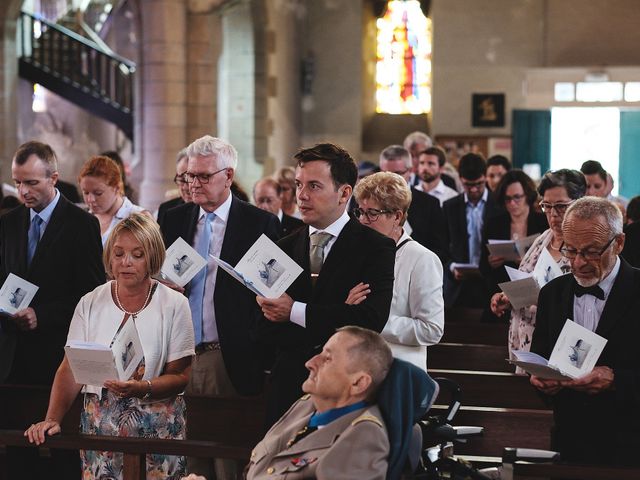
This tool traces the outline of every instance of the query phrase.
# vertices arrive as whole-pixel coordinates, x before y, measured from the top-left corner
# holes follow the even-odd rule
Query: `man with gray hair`
[[[409,185],[412,187],[416,186],[420,183],[420,179],[418,173],[419,156],[421,152],[433,145],[432,139],[425,133],[419,131],[415,131],[408,134],[403,141],[403,147],[410,153],[411,165],[411,172],[409,181]]]
[[[560,451],[563,459],[571,462],[628,465],[640,465],[637,453],[640,448],[640,416],[638,406],[640,394],[640,350],[637,344],[640,333],[638,314],[640,310],[640,272],[619,257],[625,242],[622,217],[618,208],[606,199],[585,196],[570,206],[565,215],[562,227],[564,242],[560,252],[570,261],[572,274],[559,277],[547,284],[540,293],[531,351],[549,358],[566,320],[570,319],[608,340],[593,372],[574,380],[552,380],[531,376],[531,384],[550,397],[553,404],[555,425],[552,441],[552,448]]]
[[[234,147],[223,140],[210,136],[203,136],[187,147],[188,163],[183,180],[189,185],[192,202],[167,211],[162,227],[164,240],[167,248],[180,236],[207,260],[207,266],[186,285],[194,327],[196,351],[187,392],[194,394],[226,396],[255,395],[261,391],[263,384],[263,370],[260,357],[249,332],[252,321],[259,313],[254,294],[226,273],[217,268],[210,254],[235,265],[263,233],[274,241],[278,239],[278,221],[276,216],[238,199],[230,191],[237,165],[237,153]],[[216,461],[216,479],[234,478],[233,462]],[[188,470],[210,476],[209,465],[190,461]]]
[[[446,260],[446,241],[445,234],[446,230],[445,219],[438,199],[424,192],[418,190],[411,186],[412,200],[407,215],[407,219],[404,228],[411,237],[426,248],[436,253],[444,264]],[[408,150],[399,145],[390,145],[380,152],[379,164],[381,171],[399,174],[409,183],[411,172],[411,156]]]

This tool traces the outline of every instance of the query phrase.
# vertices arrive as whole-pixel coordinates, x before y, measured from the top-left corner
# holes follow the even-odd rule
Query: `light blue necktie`
[[[196,346],[202,342],[203,328],[203,308],[205,284],[208,267],[206,266],[192,279],[189,297],[189,301],[194,327],[195,342]],[[195,250],[208,262],[209,249],[211,237],[212,223],[215,218],[215,213],[210,213],[206,215],[202,233],[199,237]]]
[[[28,242],[27,263],[28,267],[30,265],[36,250],[37,245],[40,239],[41,231],[41,226],[43,222],[42,218],[36,214],[32,219],[28,233]]]
[[[470,241],[469,244],[469,262],[478,266],[481,254],[481,234],[482,224],[480,202],[476,206],[470,205],[471,210],[470,215],[471,222],[470,223],[468,232]]]

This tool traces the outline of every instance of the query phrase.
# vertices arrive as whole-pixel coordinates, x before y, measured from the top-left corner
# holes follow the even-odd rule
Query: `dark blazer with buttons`
[[[209,300],[213,302],[222,354],[227,372],[234,387],[240,394],[249,395],[259,393],[263,385],[263,371],[261,361],[261,356],[257,354],[250,330],[250,326],[255,323],[255,318],[260,312],[254,293],[221,269],[217,269],[215,292]],[[263,234],[275,241],[279,238],[278,232],[279,226],[276,216],[240,200],[233,196],[221,251],[220,258],[235,266],[258,238]],[[163,237],[167,248],[180,236],[193,247],[200,207],[192,202],[166,211],[162,228]]]
[[[166,212],[173,208],[183,205],[185,203],[182,197],[178,197],[166,201],[160,204],[158,208],[157,218],[157,222],[161,228],[164,222],[164,217],[165,219]]]
[[[596,332],[608,341],[596,365],[610,367],[614,373],[614,389],[592,395],[565,388],[549,398],[554,408],[555,429],[553,437],[553,448],[560,450],[564,460],[577,462],[598,463],[640,464],[638,453],[640,449],[640,349],[637,342],[640,337],[640,270],[632,267],[622,258],[620,269],[605,304]],[[570,273],[552,280],[540,291],[535,327],[530,350],[548,359],[566,320],[573,319],[574,279]]]
[[[4,380],[2,370],[9,375],[8,382],[50,385],[57,369],[63,358],[68,328],[76,306],[81,297],[106,281],[102,260],[102,248],[98,219],[74,205],[61,195],[35,252],[31,264],[27,267],[27,247],[30,222],[30,209],[20,205],[0,218],[0,285],[4,283],[8,275],[12,273],[38,286],[38,290],[30,305],[35,311],[38,323],[36,330],[24,332],[6,317],[2,318],[2,333],[4,340],[0,354],[0,381]]]
[[[306,361],[318,352],[337,328],[348,325],[355,325],[381,332],[387,322],[393,293],[395,246],[392,240],[351,218],[339,235],[325,260],[314,287],[311,281],[309,262],[309,230],[308,226],[281,240],[278,245],[304,270],[287,291],[294,301],[306,303],[306,329],[292,322],[274,323],[261,317],[258,327],[260,341],[276,348],[276,360],[272,370],[272,381],[268,409],[268,417],[273,424],[302,393],[301,385],[309,374],[304,365]],[[360,282],[370,283],[371,292],[360,305],[345,305],[349,291]]]

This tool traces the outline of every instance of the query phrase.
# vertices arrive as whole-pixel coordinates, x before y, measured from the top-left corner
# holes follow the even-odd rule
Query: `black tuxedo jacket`
[[[446,230],[446,226],[443,212],[438,199],[433,196],[411,187],[412,199],[407,215],[407,219],[412,229],[411,237],[416,241],[436,254],[441,260],[444,265],[447,261]]]
[[[249,395],[259,393],[263,384],[263,372],[260,355],[256,352],[250,330],[260,312],[254,293],[221,269],[217,270],[215,292],[211,300],[214,305],[216,321],[223,358],[229,377],[235,388],[240,394]],[[263,233],[274,241],[278,239],[278,220],[276,216],[240,200],[233,195],[220,257],[232,265],[236,265],[247,251]],[[193,245],[200,207],[191,202],[167,211],[162,229],[165,245],[170,246],[178,237],[182,237],[188,244]]]
[[[0,375],[3,367],[9,375],[7,382],[50,385],[64,355],[64,348],[70,322],[79,299],[85,294],[105,282],[105,274],[102,262],[102,249],[98,219],[72,204],[61,195],[33,257],[31,264],[27,268],[27,247],[30,222],[30,210],[21,205],[0,218],[0,285],[12,273],[38,286],[38,290],[30,305],[35,311],[37,318],[37,329],[26,332],[18,329],[14,323],[6,317],[2,319],[2,330],[6,340],[0,355]]]
[[[167,211],[171,209],[182,205],[185,203],[181,197],[177,197],[166,201],[160,204],[158,208],[157,218],[157,222],[162,230],[163,225],[165,216]]]
[[[625,225],[624,232],[626,236],[624,248],[621,255],[626,261],[636,268],[640,268],[640,222],[636,222],[626,226]]]
[[[509,277],[503,265],[496,269],[492,269],[488,261],[489,252],[487,246],[488,239],[507,240],[511,239],[511,218],[508,212],[505,211],[487,219],[483,229],[482,252],[480,263],[480,270],[490,283],[489,286],[492,291],[497,292],[498,290],[497,284],[504,282],[509,281]],[[527,220],[527,236],[543,232],[549,228],[545,214],[537,212],[531,207]],[[507,262],[504,264],[514,268],[518,269],[518,265],[514,262]]]
[[[560,450],[564,460],[591,463],[639,464],[640,437],[640,349],[637,342],[640,337],[640,271],[621,259],[621,266],[603,310],[596,332],[608,340],[596,366],[609,366],[614,372],[614,388],[598,394],[592,395],[565,388],[550,398],[554,410],[555,428],[552,448]],[[566,320],[573,319],[574,277],[569,274],[554,279],[542,289],[539,296],[536,323],[530,350],[548,359]]]
[[[290,216],[284,213],[283,212],[283,217],[280,223],[280,238],[284,237],[290,234],[303,227],[304,227],[304,222],[296,217]]]
[[[311,281],[309,262],[309,229],[306,227],[279,241],[279,246],[305,270],[286,292],[295,300],[306,304],[306,329],[292,322],[274,323],[260,318],[259,333],[261,341],[276,347],[276,360],[273,370],[268,409],[268,421],[274,422],[302,395],[301,386],[308,374],[304,365],[306,361],[318,352],[337,328],[348,325],[355,325],[381,332],[388,319],[393,290],[395,246],[393,241],[352,218],[345,226],[331,248],[313,288]],[[360,282],[370,283],[371,292],[365,301],[358,305],[345,305],[349,291]]]

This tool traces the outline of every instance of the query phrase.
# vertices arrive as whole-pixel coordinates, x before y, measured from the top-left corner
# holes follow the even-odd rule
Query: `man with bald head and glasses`
[[[560,251],[570,264],[572,273],[552,280],[540,291],[531,351],[549,358],[566,320],[570,319],[607,339],[607,343],[593,371],[579,379],[562,381],[531,377],[531,384],[549,397],[553,405],[555,425],[552,440],[552,448],[560,451],[564,461],[624,465],[640,465],[637,453],[640,448],[640,412],[637,405],[640,394],[640,349],[637,344],[640,337],[640,323],[637,318],[640,307],[640,272],[619,257],[625,242],[622,217],[619,209],[605,198],[585,197],[576,201],[568,207],[562,224],[563,242]]]
[[[188,165],[182,179],[189,185],[192,202],[167,211],[161,228],[167,248],[180,236],[207,260],[207,265],[186,286],[194,327],[196,351],[187,393],[220,396],[253,395],[259,393],[263,385],[262,357],[257,353],[249,327],[259,313],[253,293],[226,273],[217,268],[209,254],[235,265],[263,233],[273,240],[278,240],[279,223],[276,216],[238,199],[230,191],[237,165],[237,153],[234,147],[223,140],[205,135],[187,147]],[[234,462],[216,461],[216,479],[235,478]],[[212,477],[210,466],[206,461],[199,462],[189,459],[189,471]]]

